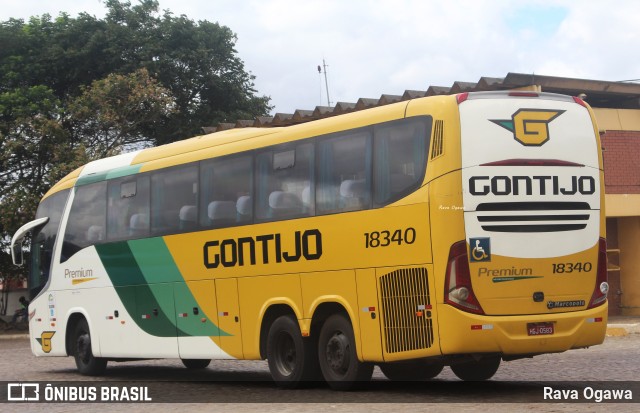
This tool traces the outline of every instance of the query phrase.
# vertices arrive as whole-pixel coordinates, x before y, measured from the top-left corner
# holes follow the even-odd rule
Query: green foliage
[[[167,89],[161,86],[158,81],[150,77],[147,69],[140,69],[129,75],[111,74],[104,79],[95,81],[88,87],[81,87],[82,94],[73,100],[67,107],[75,125],[75,132],[80,135],[90,158],[99,158],[115,154],[124,149],[152,144],[145,131],[154,128],[156,124],[163,121],[176,112],[175,100]]]
[[[54,183],[71,171],[91,160],[135,148],[167,143],[200,134],[203,127],[226,121],[264,115],[270,110],[268,97],[257,96],[253,84],[253,76],[247,73],[235,49],[236,36],[228,27],[206,21],[195,22],[185,16],[175,16],[169,11],[160,12],[157,0],[141,0],[135,5],[117,0],[105,0],[107,14],[102,20],[83,12],[75,18],[63,13],[54,18],[46,14],[28,20],[12,19],[0,23],[0,159],[0,262],[5,262],[6,240],[18,227],[33,218],[40,198]]]
[[[113,73],[126,75],[143,68],[175,97],[176,110],[164,120],[144,127],[142,131],[156,144],[168,143],[201,133],[201,128],[225,121],[264,115],[270,110],[268,97],[257,97],[253,84],[254,77],[247,72],[235,49],[236,35],[227,27],[207,21],[195,22],[185,16],[175,16],[169,11],[159,12],[158,2],[154,0],[142,0],[133,7],[130,2],[108,0],[104,2],[108,12],[104,19],[98,19],[85,13],[74,18],[62,13],[56,20],[47,15],[33,17],[27,22],[14,19],[0,24],[0,91],[23,86],[47,85],[58,98],[65,100],[82,93],[82,88]]]
[[[61,109],[60,102],[46,86],[33,86],[0,93],[0,229],[16,230],[20,223],[24,223],[32,219],[39,199],[37,195],[42,195],[59,177],[51,174],[54,163],[59,160],[67,161],[66,145],[68,141],[68,134],[59,122]]]

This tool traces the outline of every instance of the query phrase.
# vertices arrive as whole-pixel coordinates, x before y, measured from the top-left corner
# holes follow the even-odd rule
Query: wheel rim
[[[296,365],[296,351],[295,344],[292,337],[287,334],[283,333],[279,335],[277,340],[276,363],[278,370],[285,376],[289,376],[294,372]]]
[[[328,365],[332,371],[340,375],[344,375],[348,370],[350,362],[350,345],[348,338],[340,331],[336,331],[328,341],[326,347],[326,360]]]
[[[92,355],[91,350],[91,339],[89,333],[83,332],[78,336],[76,350],[78,358],[84,363],[87,363]]]

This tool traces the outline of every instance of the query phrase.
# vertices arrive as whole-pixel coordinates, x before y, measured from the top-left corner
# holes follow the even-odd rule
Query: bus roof
[[[92,161],[70,173],[58,182],[44,195],[43,199],[57,192],[74,186],[127,175],[184,164],[213,157],[226,155],[303,138],[371,125],[377,123],[403,118],[409,100],[383,106],[286,127],[233,129],[199,136],[156,147],[149,148]],[[454,96],[440,96],[420,99],[430,99],[435,101],[450,100],[455,103]]]

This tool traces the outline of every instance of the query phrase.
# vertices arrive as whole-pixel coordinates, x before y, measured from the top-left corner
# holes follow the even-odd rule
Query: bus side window
[[[63,242],[63,249],[61,262],[65,261],[77,252],[86,247],[103,240],[96,239],[96,234],[103,233],[106,222],[106,212],[107,208],[106,193],[107,185],[106,181],[105,181],[77,187],[75,195],[69,216]]]
[[[149,235],[149,200],[150,184],[148,175],[130,176],[112,180],[108,182],[108,194],[107,237],[109,241],[113,241],[144,237]]]
[[[371,138],[370,128],[351,132],[345,135],[341,135],[322,140],[318,144],[318,157],[319,171],[316,183],[316,206],[318,214],[322,214],[360,210],[370,208],[371,192]]]
[[[153,173],[151,177],[151,235],[153,236],[177,233],[195,229],[194,220],[198,212],[193,210],[198,203],[198,167],[194,163],[186,166],[171,168]],[[140,217],[141,222],[144,223],[144,217]]]
[[[426,169],[432,119],[428,117],[412,118],[376,126],[374,134],[374,146],[375,150],[374,165],[374,200],[377,207],[396,201],[420,185]]]
[[[289,145],[282,147],[276,147],[269,151],[258,155],[256,175],[257,188],[256,192],[257,200],[256,217],[260,220],[286,219],[313,215],[313,201],[311,195],[311,185],[313,181],[313,144],[306,142],[293,147]]]
[[[253,169],[253,157],[249,155],[241,155],[209,160],[201,162],[200,171],[201,188],[200,203],[200,213],[199,220],[202,227],[209,228],[217,228],[236,225],[240,223],[251,223],[253,214],[251,198]]]

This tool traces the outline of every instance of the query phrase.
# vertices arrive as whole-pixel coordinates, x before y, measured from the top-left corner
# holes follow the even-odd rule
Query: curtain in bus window
[[[319,213],[338,209],[338,186],[334,177],[334,172],[335,168],[334,164],[333,149],[331,145],[331,141],[326,141],[318,144],[318,156],[319,162],[318,175],[316,183],[316,207]]]
[[[210,226],[211,224],[210,220],[209,220],[206,207],[213,198],[214,182],[214,165],[212,160],[200,162],[200,195],[199,218],[199,222],[201,226],[206,227]]]
[[[374,143],[375,147],[375,162],[374,175],[375,189],[374,191],[376,204],[381,204],[389,198],[391,190],[390,185],[390,174],[389,146],[390,140],[388,139],[381,138],[379,131],[376,131],[375,139]]]
[[[106,196],[106,191],[107,183],[104,181],[88,185],[77,187],[70,213],[63,243],[62,257],[61,262],[65,261],[81,249],[100,242],[104,242],[105,238],[106,212],[107,207]]]
[[[269,206],[269,195],[271,191],[270,176],[269,171],[271,168],[271,164],[272,152],[268,152],[258,155],[256,165],[256,217],[261,220],[269,218],[270,211]]]
[[[375,152],[374,170],[375,196],[375,204],[380,206],[397,200],[406,195],[420,183],[424,175],[427,161],[428,140],[430,129],[430,118],[419,118],[399,121],[377,126],[375,132],[374,144]]]

